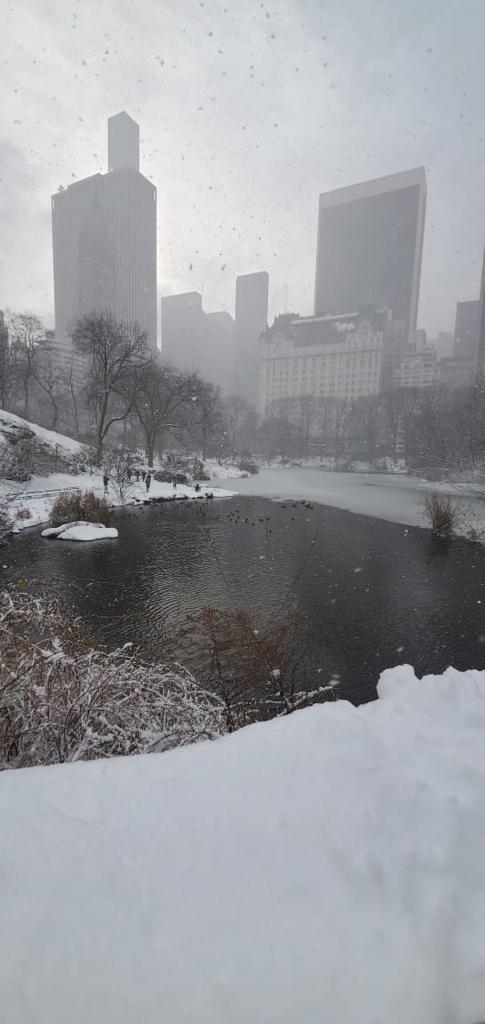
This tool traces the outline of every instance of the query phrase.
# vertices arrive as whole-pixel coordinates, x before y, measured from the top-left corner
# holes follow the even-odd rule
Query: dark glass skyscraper
[[[407,332],[415,331],[419,292],[426,197],[425,169],[419,168],[321,194],[319,201],[319,211],[314,314],[357,311],[368,304],[392,310],[392,320],[406,323]]]

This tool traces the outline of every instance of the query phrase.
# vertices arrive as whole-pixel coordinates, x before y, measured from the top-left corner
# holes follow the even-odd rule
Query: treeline
[[[154,456],[174,447],[200,450],[203,454],[228,455],[236,452],[240,443],[244,443],[244,425],[255,419],[248,404],[236,398],[223,399],[219,389],[196,373],[182,371],[163,361],[159,353],[149,348],[144,334],[137,325],[119,322],[109,313],[87,315],[78,321],[72,335],[72,351],[62,359],[39,319],[29,312],[8,315],[9,343],[0,348],[0,407],[34,420],[51,429],[67,433],[95,447],[100,462],[106,442],[121,443],[128,448],[144,447],[148,464],[152,464]],[[246,444],[253,439],[247,430]]]
[[[350,402],[341,400],[311,396],[278,399],[258,431],[258,447],[266,456],[303,457],[311,454],[331,458],[338,462],[364,461],[371,464],[385,458],[395,461],[402,458],[409,467],[435,467],[440,470],[457,471],[474,466],[485,454],[485,383],[479,380],[475,385],[458,389],[433,388],[421,389],[395,389],[376,396],[363,396]]]

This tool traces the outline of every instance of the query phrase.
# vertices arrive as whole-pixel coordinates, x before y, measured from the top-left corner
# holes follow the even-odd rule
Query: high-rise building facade
[[[418,168],[321,194],[319,201],[314,314],[335,314],[343,310],[357,311],[367,304],[392,311],[392,320],[404,323],[408,335],[416,329],[426,202],[426,185],[424,169]]]
[[[267,328],[268,312],[268,298],[269,278],[267,272],[263,271],[239,276],[236,282],[235,321],[235,367],[234,392],[256,406],[258,391],[258,373],[259,343],[261,335]]]
[[[258,410],[262,418],[277,414],[286,403],[311,399],[316,403],[329,399],[352,401],[364,396],[377,395],[381,387],[383,366],[383,350],[387,320],[386,314],[365,309],[358,313],[302,317],[287,314],[277,317],[273,325],[264,332],[259,345],[260,360],[259,365]]]
[[[480,288],[479,309],[478,351],[476,370],[478,377],[485,377],[485,250],[484,250]]]
[[[52,196],[52,213],[56,336],[59,346],[70,349],[70,335],[77,320],[87,313],[105,310],[111,312],[118,320],[137,324],[146,333],[149,344],[155,348],[157,340],[156,247],[156,187],[139,172],[139,126],[124,111],[108,120],[108,173],[95,175],[74,183]]]
[[[200,370],[201,362],[203,357],[204,337],[204,313],[202,307],[202,295],[197,292],[188,292],[162,297],[161,302],[161,324],[162,358],[183,370]]]
[[[161,301],[162,347],[162,358],[182,370],[198,372],[202,377],[229,393],[233,390],[234,380],[234,321],[230,314],[224,311],[205,313],[202,306],[202,295],[196,291],[163,297]]]
[[[480,299],[468,301],[457,302],[454,337],[453,342],[453,358],[473,360],[476,364],[478,350],[480,315]]]

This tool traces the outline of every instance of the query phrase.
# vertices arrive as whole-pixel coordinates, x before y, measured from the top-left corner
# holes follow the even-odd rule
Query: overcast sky
[[[485,0],[215,0],[3,0],[0,45],[0,307],[31,309],[53,322],[53,301],[50,196],[58,187],[106,168],[106,119],[123,108],[141,124],[141,169],[158,187],[158,278],[160,293],[202,289],[205,309],[233,309],[235,275],[265,268],[269,272],[271,315],[286,308],[302,313],[312,313],[318,195],[322,191],[419,165],[427,168],[428,200],[419,321],[430,333],[453,326],[456,300],[477,297],[485,230]]]

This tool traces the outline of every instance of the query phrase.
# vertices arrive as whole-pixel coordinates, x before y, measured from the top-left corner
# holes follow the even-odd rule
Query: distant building
[[[459,388],[471,385],[474,381],[476,373],[476,353],[474,358],[453,357],[441,359],[439,364],[440,370],[440,386],[448,388]]]
[[[427,340],[425,330],[419,330],[414,333],[414,339],[400,367],[395,371],[394,380],[395,387],[406,388],[415,388],[420,389],[438,386],[440,382],[440,367],[435,346]]]
[[[108,162],[110,170],[107,174],[97,174],[74,183],[52,196],[55,317],[57,344],[69,348],[71,332],[77,320],[86,313],[108,310],[119,320],[137,324],[145,331],[150,345],[155,348],[157,340],[156,249],[156,188],[139,171],[139,130],[137,124],[124,112],[108,119]]]
[[[480,317],[480,299],[476,300],[457,302],[454,337],[453,342],[453,358],[471,360],[476,363],[478,352]]]
[[[80,353],[70,342],[58,338],[55,331],[47,329],[43,343],[43,350],[48,353],[50,363],[60,371],[67,387],[72,387],[79,392],[87,385],[89,366],[89,358],[85,355]]]
[[[453,357],[454,337],[453,332],[441,330],[437,332],[436,336],[428,339],[429,344],[433,344],[436,348],[438,359]]]
[[[213,383],[220,387],[227,394],[232,394],[234,390],[235,329],[235,322],[232,316],[225,311],[206,312],[206,342],[204,368],[203,375]]]
[[[234,321],[230,314],[224,311],[205,313],[202,306],[202,296],[197,291],[164,297],[161,301],[162,343],[162,357],[182,370],[197,371],[203,378],[220,387],[227,393],[233,391],[234,381]]]
[[[362,396],[378,394],[381,386],[386,318],[384,313],[372,314],[367,310],[363,312],[322,316],[297,317],[292,314],[279,316],[263,335],[260,343],[258,411],[263,418],[277,411],[278,403],[286,399],[295,399],[312,396],[317,399],[329,399],[354,400]]]
[[[371,303],[377,307],[392,310],[392,319],[401,323],[398,336],[388,333],[387,344],[388,351],[386,372],[391,379],[393,370],[399,366],[402,355],[402,340],[407,346],[410,332],[415,331],[420,282],[426,198],[426,184],[424,168],[418,168],[320,194],[319,204],[314,314],[333,314],[342,309],[355,310]],[[394,350],[391,344],[393,337],[396,345]]]
[[[238,276],[236,282],[235,317],[235,365],[234,392],[256,406],[257,399],[259,342],[262,332],[266,330],[268,317],[268,298],[269,278],[266,271]]]
[[[190,292],[161,297],[161,328],[162,358],[184,370],[200,370],[203,358],[204,344],[205,318],[202,306],[202,295],[197,292]]]
[[[479,335],[477,365],[477,375],[481,377],[485,377],[485,249],[484,249],[479,301],[480,305],[479,310]]]

